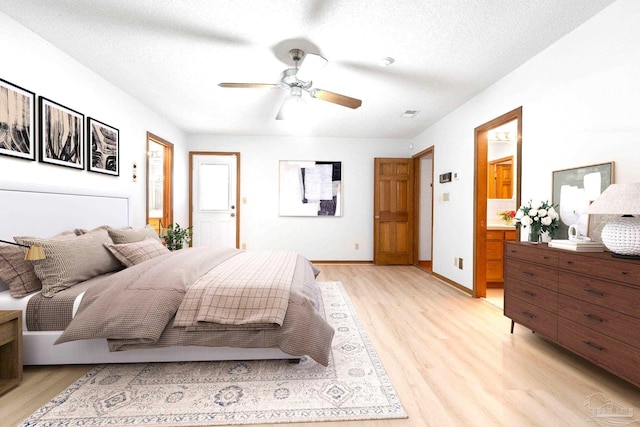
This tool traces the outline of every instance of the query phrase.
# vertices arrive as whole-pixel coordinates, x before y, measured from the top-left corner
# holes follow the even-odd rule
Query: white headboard
[[[115,227],[124,227],[132,225],[131,199],[129,195],[118,194],[92,190],[9,182],[0,181],[0,239],[13,241],[13,236],[25,235],[48,238],[62,232],[82,228],[90,229],[102,225],[109,225]]]

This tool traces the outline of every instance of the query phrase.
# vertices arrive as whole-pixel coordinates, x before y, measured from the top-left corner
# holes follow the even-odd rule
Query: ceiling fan
[[[289,53],[295,65],[293,68],[286,69],[281,73],[279,82],[271,84],[267,83],[219,83],[219,87],[234,88],[277,88],[289,90],[289,97],[284,100],[276,117],[277,121],[285,118],[285,111],[290,104],[301,101],[303,92],[307,92],[311,97],[350,108],[355,109],[361,106],[362,101],[358,99],[321,89],[314,88],[310,76],[314,71],[324,66],[328,61],[319,54],[307,53],[300,49],[291,49]]]

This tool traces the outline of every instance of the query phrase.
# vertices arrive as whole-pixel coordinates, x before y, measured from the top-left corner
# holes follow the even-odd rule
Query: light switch
[[[443,201],[449,201],[449,193],[443,193]]]

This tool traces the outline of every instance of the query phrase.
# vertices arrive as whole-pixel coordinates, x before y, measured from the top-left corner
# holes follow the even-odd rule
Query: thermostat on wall
[[[451,182],[452,178],[452,173],[450,172],[442,174],[439,175],[439,181],[440,183],[444,183]]]

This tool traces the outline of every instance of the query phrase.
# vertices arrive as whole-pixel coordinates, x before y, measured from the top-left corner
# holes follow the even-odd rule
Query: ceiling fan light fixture
[[[389,66],[395,62],[395,59],[391,57],[382,57],[378,62],[378,63],[381,67],[385,67]]]

